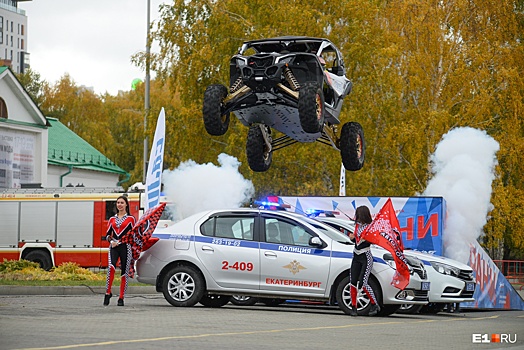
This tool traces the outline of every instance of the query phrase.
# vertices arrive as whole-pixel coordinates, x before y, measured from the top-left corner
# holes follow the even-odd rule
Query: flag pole
[[[346,190],[345,177],[345,173],[346,171],[343,164],[341,164],[340,179],[339,196],[346,196]]]
[[[149,114],[150,108],[150,0],[147,0],[147,17],[146,52],[146,66],[145,87],[144,110],[144,143],[143,166],[143,182],[145,185],[147,174],[147,169],[148,147],[147,124],[147,118]]]

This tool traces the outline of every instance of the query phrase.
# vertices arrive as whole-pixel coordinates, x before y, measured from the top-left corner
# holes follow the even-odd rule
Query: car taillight
[[[142,251],[145,251],[151,247],[157,242],[159,241],[159,238],[155,237],[151,237],[143,244]]]

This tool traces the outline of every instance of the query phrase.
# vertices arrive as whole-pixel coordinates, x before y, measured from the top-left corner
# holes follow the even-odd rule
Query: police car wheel
[[[351,310],[352,302],[351,304],[350,283],[349,276],[343,279],[339,284],[336,289],[335,296],[337,303],[340,309],[345,313],[349,315]],[[371,303],[365,292],[360,288],[357,295],[357,313],[360,315],[367,315],[371,307]],[[368,282],[374,293],[376,299],[381,309],[378,315],[383,315],[382,309],[384,308],[381,302],[382,296],[380,291],[380,287],[376,281],[371,278]]]
[[[254,305],[258,302],[258,298],[249,296],[241,295],[232,295],[230,301],[231,303],[238,306],[250,306]]]
[[[188,266],[176,266],[167,272],[163,280],[162,287],[163,294],[165,298],[171,305],[179,307],[188,307],[193,306],[201,300],[205,291],[205,284],[203,276],[195,268]]]
[[[229,302],[231,298],[230,296],[218,295],[205,295],[200,299],[199,303],[206,307],[216,308],[221,307],[225,305]]]
[[[428,303],[421,308],[420,311],[421,314],[436,314],[440,312],[445,308],[443,307],[447,304],[441,303]]]
[[[402,304],[398,310],[397,313],[402,314],[417,314],[423,306],[424,305],[412,304]]]
[[[261,298],[260,301],[261,302],[267,306],[277,306],[285,302],[285,300],[284,299],[272,298]]]

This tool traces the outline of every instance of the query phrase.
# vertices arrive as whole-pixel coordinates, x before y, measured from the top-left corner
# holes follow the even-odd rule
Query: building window
[[[21,49],[24,50],[25,49],[24,44],[24,39],[21,39]]]
[[[8,119],[7,107],[5,102],[0,96],[0,118]]]
[[[22,23],[21,28],[21,35],[24,35],[24,26]]]

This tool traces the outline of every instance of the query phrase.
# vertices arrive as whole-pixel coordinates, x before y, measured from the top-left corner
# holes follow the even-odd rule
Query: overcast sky
[[[35,0],[26,2],[19,2],[18,8],[25,10],[28,19],[27,32],[27,49],[30,54],[31,68],[40,74],[42,79],[54,84],[67,72],[77,84],[92,87],[96,93],[109,93],[115,95],[120,90],[131,90],[131,82],[136,78],[144,79],[146,73],[133,65],[130,59],[133,54],[145,50],[147,26],[147,0]],[[150,0],[151,12],[151,22],[159,17],[159,4],[171,2],[167,0]]]

